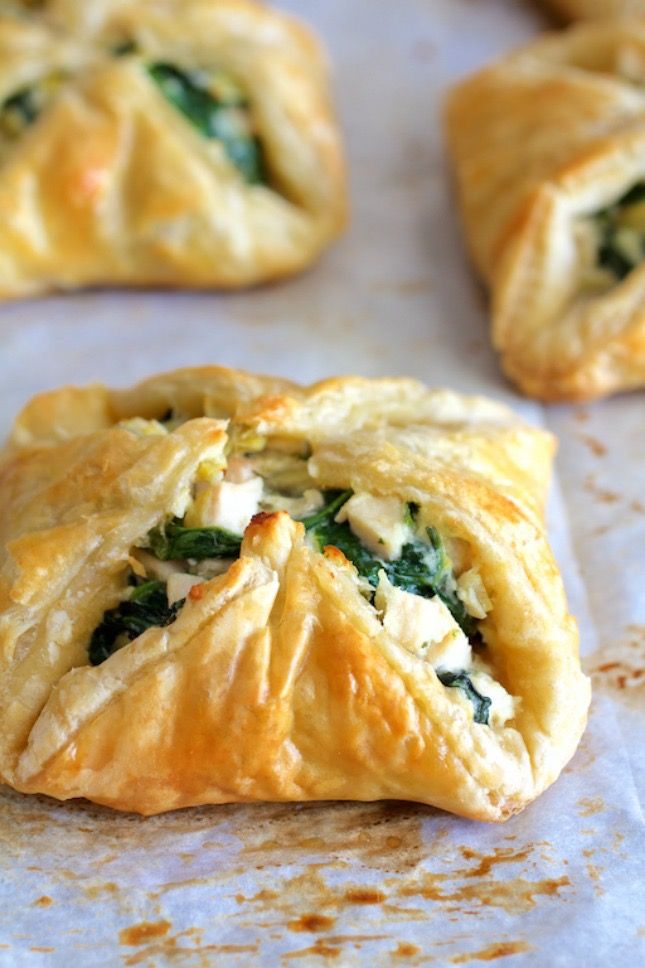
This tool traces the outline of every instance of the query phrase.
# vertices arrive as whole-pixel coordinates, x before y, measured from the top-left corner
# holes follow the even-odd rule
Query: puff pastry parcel
[[[546,0],[546,5],[550,7],[555,11],[570,20],[608,19],[614,17],[639,15],[645,13],[645,0]]]
[[[21,297],[50,289],[97,285],[164,285],[180,287],[238,287],[278,277],[308,266],[341,229],[345,218],[344,172],[338,133],[329,100],[325,61],[316,40],[302,25],[252,0],[137,0],[127,3],[105,0],[86,3],[57,2],[28,6],[32,13],[0,15],[0,297]]]
[[[460,206],[472,257],[492,293],[493,339],[508,375],[527,393],[547,400],[592,398],[645,383],[645,18],[634,21],[584,25],[541,39],[461,83],[450,95],[446,113],[448,144],[455,166]]]
[[[411,380],[334,379],[309,387],[214,367],[157,376],[130,391],[69,388],[35,398],[20,415],[0,468],[1,535],[0,618],[0,776],[15,789],[66,798],[82,796],[118,809],[150,814],[195,804],[252,801],[410,799],[479,819],[502,820],[520,810],[555,779],[581,739],[589,701],[589,683],[580,671],[576,624],[567,609],[562,583],[545,538],[542,508],[553,448],[551,435],[522,425],[504,406],[427,389]]]

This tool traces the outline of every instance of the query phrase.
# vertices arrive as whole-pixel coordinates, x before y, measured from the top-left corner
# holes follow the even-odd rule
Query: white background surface
[[[320,29],[335,64],[336,97],[346,135],[351,175],[353,221],[346,236],[315,269],[295,280],[244,294],[88,293],[0,307],[0,432],[5,433],[15,412],[36,390],[97,380],[124,385],[157,370],[215,361],[308,381],[336,373],[411,374],[432,385],[488,394],[511,403],[531,421],[549,426],[562,440],[550,512],[553,543],[581,629],[585,664],[594,675],[595,697],[589,729],[577,756],[560,781],[524,814],[501,827],[479,825],[406,804],[225,807],[197,810],[151,820],[111,815],[107,810],[0,792],[0,965],[65,964],[77,956],[84,964],[309,965],[467,964],[502,958],[505,966],[636,965],[645,955],[645,913],[642,909],[643,805],[643,716],[645,649],[645,471],[642,393],[586,407],[543,408],[518,397],[504,381],[488,343],[485,300],[466,263],[442,150],[439,115],[443,92],[454,79],[537,32],[545,23],[533,8],[515,0],[318,0],[282,2]],[[128,927],[149,923],[148,939]]]

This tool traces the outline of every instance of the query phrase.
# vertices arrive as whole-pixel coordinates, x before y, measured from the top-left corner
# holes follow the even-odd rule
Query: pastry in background
[[[580,26],[542,38],[502,59],[458,85],[449,96],[445,115],[448,148],[454,165],[459,205],[472,260],[491,292],[492,336],[507,375],[526,393],[546,400],[587,399],[645,385],[645,18],[629,22]]]
[[[0,777],[16,789],[65,799],[82,796],[111,807],[151,814],[197,804],[265,800],[271,801],[408,799],[483,820],[504,820],[524,807],[556,778],[575,750],[585,724],[590,690],[578,660],[578,636],[545,535],[543,505],[554,446],[551,435],[525,425],[501,404],[430,390],[411,380],[336,378],[305,388],[287,381],[205,366],[157,376],[128,391],[73,387],[38,396],[21,412],[0,467]]]
[[[83,4],[55,3],[39,5],[29,17],[0,16],[0,297],[15,297],[91,285],[162,285],[181,287],[240,287],[269,280],[306,268],[341,230],[345,220],[345,182],[340,140],[330,103],[325,59],[314,36],[299,23],[253,0],[140,0],[130,3],[109,1]],[[83,24],[71,15],[83,12]]]
[[[593,20],[607,19],[624,16],[632,16],[645,14],[645,0],[544,0],[547,6],[568,20]]]

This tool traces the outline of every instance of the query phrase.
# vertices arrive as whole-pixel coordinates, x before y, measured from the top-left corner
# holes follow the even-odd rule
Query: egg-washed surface
[[[645,386],[642,217],[645,143],[643,139],[645,26],[640,18],[582,25],[537,39],[526,47],[507,54],[457,85],[449,95],[445,116],[448,141],[455,168],[460,209],[474,263],[491,290],[492,339],[506,371],[524,393],[547,401],[588,399]]]
[[[260,141],[253,132],[248,103],[243,91],[228,74],[216,71],[186,71],[174,65],[165,63],[141,64],[141,69],[146,70],[163,95],[203,137],[216,140],[222,144],[228,158],[236,167],[247,183],[255,184],[265,182],[263,153]],[[71,76],[64,71],[53,71],[7,96],[0,105],[0,125],[1,151],[6,154],[24,133],[54,102]],[[117,58],[137,54],[136,46],[126,42],[113,48],[112,52]]]
[[[564,18],[571,21],[596,20],[608,20],[612,18],[631,16],[642,16],[645,12],[645,3],[641,0],[545,0],[545,5]]]
[[[164,374],[128,391],[68,388],[38,397],[19,415],[5,460],[2,492],[11,507],[3,526],[5,584],[2,771],[19,789],[88,797],[116,807],[151,813],[197,803],[236,800],[417,799],[475,817],[503,820],[553,780],[577,743],[588,704],[588,686],[577,661],[576,632],[543,534],[542,505],[553,446],[550,436],[521,424],[505,407],[400,380],[333,379],[309,387],[239,372],[207,367]],[[56,560],[56,577],[33,563]],[[540,574],[537,594],[527,575]]]
[[[57,288],[69,289],[89,285],[156,285],[232,289],[280,277],[309,265],[341,230],[345,220],[345,180],[340,138],[331,109],[323,50],[303,25],[254,0],[230,0],[124,4],[119,0],[77,5],[63,1],[16,12],[14,4],[0,9],[0,298],[18,297]]]

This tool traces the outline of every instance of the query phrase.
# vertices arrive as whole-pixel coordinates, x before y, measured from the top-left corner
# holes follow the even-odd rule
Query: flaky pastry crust
[[[38,396],[22,411],[0,465],[1,538],[0,601],[0,776],[14,788],[66,798],[82,796],[115,808],[150,814],[196,804],[262,800],[410,798],[477,819],[502,820],[521,809],[555,779],[574,751],[585,724],[590,686],[579,668],[577,632],[545,536],[542,509],[554,446],[550,434],[527,427],[502,405],[446,392],[432,392],[412,380],[331,379],[305,389],[286,381],[211,367],[159,375],[129,391],[69,388]],[[200,462],[219,458],[239,434],[262,435],[277,446],[308,443],[310,473],[319,486],[397,496],[424,509],[442,534],[468,543],[493,606],[481,626],[494,674],[518,700],[513,720],[499,729],[475,723],[468,704],[455,704],[429,665],[394,639],[357,587],[353,570],[335,548],[319,554],[305,539],[304,527],[283,511],[257,515],[245,531],[240,558],[223,574],[201,584],[170,626],[149,629],[98,666],[88,665],[87,640],[104,612],[119,600],[131,547],[178,507]],[[118,421],[133,417],[160,418],[170,405],[186,419],[171,433],[147,436],[132,433]]]
[[[91,285],[119,285],[234,288],[273,279],[306,268],[341,230],[345,220],[345,179],[340,140],[329,99],[326,60],[316,40],[304,26],[254,0],[149,0],[70,3],[65,1],[35,6],[27,16],[0,15],[0,103],[18,97],[17,110],[30,119],[23,131],[0,140],[0,296],[8,298]],[[195,72],[219,72],[232,79],[248,102],[248,117],[262,151],[264,175],[256,182],[245,177],[218,136],[208,136],[165,96],[149,68],[161,64],[168,94],[190,102],[206,125],[202,91],[177,91],[176,67],[193,79]],[[37,115],[23,94],[43,84],[54,92]],[[223,138],[231,136],[230,125],[247,124],[234,109],[227,117]]]
[[[645,96],[640,86],[645,76],[645,19],[623,22],[583,25],[542,39],[506,57],[457,86],[449,96],[445,115],[448,146],[454,163],[460,209],[472,258],[492,294],[492,339],[501,356],[504,369],[525,393],[547,400],[586,399],[645,385],[645,264],[638,264],[625,278],[598,290],[588,283],[587,274],[594,267],[582,240],[589,225],[645,179]]]
[[[567,20],[605,20],[618,17],[627,17],[645,14],[645,0],[546,0],[546,5]]]

